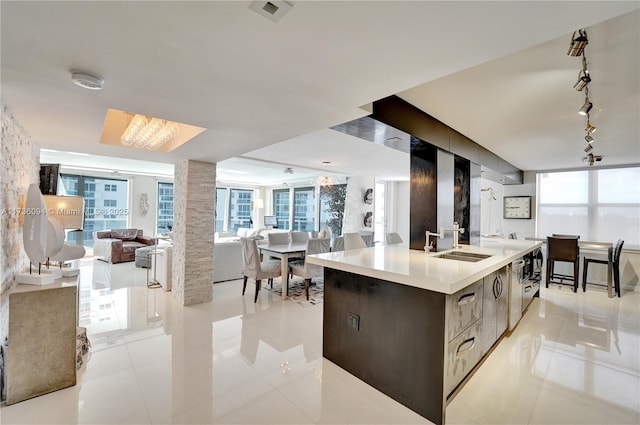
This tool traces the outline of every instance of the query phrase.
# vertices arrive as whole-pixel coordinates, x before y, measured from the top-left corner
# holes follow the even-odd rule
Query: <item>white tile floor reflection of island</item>
[[[81,325],[86,326],[93,346],[90,360],[78,374],[78,385],[0,409],[1,424],[96,424],[100,423],[171,424],[242,423],[420,424],[428,421],[321,357],[323,305],[305,306],[264,290],[257,303],[241,296],[242,280],[214,284],[214,301],[184,308],[174,301],[171,292],[146,289],[145,269],[136,269],[133,262],[110,266],[108,277],[93,285],[93,260],[85,259],[80,266]],[[447,407],[447,424],[495,424],[640,423],[640,292],[623,292],[622,297],[609,299],[604,289],[573,293],[565,287],[542,288],[540,300],[536,298],[515,331],[499,345]]]

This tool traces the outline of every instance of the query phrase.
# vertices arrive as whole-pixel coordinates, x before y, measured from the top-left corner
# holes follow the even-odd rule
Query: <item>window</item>
[[[237,232],[238,228],[243,227],[251,227],[251,211],[253,196],[253,190],[230,189],[229,220],[228,228],[230,231]]]
[[[163,233],[171,231],[173,228],[173,223],[174,187],[173,183],[158,182],[158,197],[157,220],[157,233]]]
[[[70,232],[66,235],[73,242],[89,247],[93,247],[93,231],[117,228],[126,228],[128,224],[128,181],[124,180],[108,179],[86,176],[62,174],[61,178],[63,185],[57,189],[59,195],[83,196],[85,200],[85,210],[83,232]],[[109,186],[108,195],[105,187]]]
[[[216,188],[216,199],[215,222],[215,231],[219,232],[224,231],[225,215],[226,208],[227,194],[228,190],[225,188]]]
[[[298,231],[311,231],[316,230],[315,221],[316,213],[315,188],[311,187],[305,187],[303,188],[294,188],[294,195],[293,230]]]
[[[538,210],[537,231],[538,237],[545,237],[553,233],[570,234],[577,234],[584,240],[614,242],[619,238],[624,239],[626,244],[640,244],[640,166],[616,169],[600,169],[568,172],[542,173],[538,174]]]
[[[290,203],[289,199],[290,193],[289,189],[278,189],[273,191],[273,210],[277,221],[277,225],[279,229],[290,229],[290,208],[289,210]]]

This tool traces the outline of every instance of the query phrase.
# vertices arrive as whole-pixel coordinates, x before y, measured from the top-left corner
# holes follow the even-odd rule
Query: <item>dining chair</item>
[[[549,236],[547,239],[547,252],[546,288],[551,283],[565,284],[565,280],[573,283],[574,293],[577,292],[579,271],[579,256],[578,237],[559,237]],[[555,262],[567,262],[573,264],[573,274],[571,275],[556,273],[554,269]],[[553,282],[552,279],[559,279],[560,281]]]
[[[301,243],[305,242],[309,240],[309,232],[296,231],[291,233],[291,242],[296,243]]]
[[[273,278],[281,276],[281,266],[279,260],[268,260],[261,263],[256,240],[249,238],[241,238],[240,241],[242,249],[243,268],[242,273],[244,277],[242,295],[244,296],[247,284],[247,281],[249,277],[255,280],[255,290],[254,303],[257,302],[258,293],[260,289],[262,280],[267,279],[269,284],[273,287]]]
[[[289,244],[289,233],[287,232],[271,232],[267,234],[268,239],[268,243],[269,245],[276,244]]]
[[[291,275],[299,276],[304,279],[306,299],[309,300],[309,287],[312,278],[322,277],[324,268],[321,266],[312,264],[306,261],[300,262],[290,263],[289,269]],[[326,238],[313,238],[307,240],[306,256],[314,254],[325,253],[330,251],[330,239]]]
[[[340,251],[344,251],[344,236],[338,236],[332,239],[331,247],[331,251],[334,252]]]
[[[619,268],[621,251],[625,240],[619,239],[613,249],[609,249],[608,258],[594,257],[584,257],[583,262],[583,273],[582,284],[583,292],[585,292],[587,283],[599,286],[604,286],[602,285],[587,282],[588,267],[590,263],[600,264],[604,264],[608,266],[610,261],[612,267],[614,288],[617,295],[619,298],[621,296],[620,285],[620,273]]]
[[[365,241],[359,233],[346,233],[342,236],[344,236],[344,251],[349,250],[367,248]]]
[[[401,237],[398,233],[392,232],[386,234],[386,244],[388,245],[395,244],[399,244],[403,243],[403,241]]]

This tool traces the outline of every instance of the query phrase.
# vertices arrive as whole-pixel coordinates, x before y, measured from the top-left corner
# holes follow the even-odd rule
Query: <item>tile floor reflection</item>
[[[320,423],[343,424],[418,424],[430,422],[322,358],[322,305],[308,306],[281,300],[278,294],[263,290],[256,305],[251,294],[241,297],[241,280],[214,284],[213,302],[183,308],[174,301],[170,292],[146,288],[146,271],[128,263],[113,265],[85,258],[80,268],[80,323],[87,328],[93,347],[87,364],[78,373],[78,385],[0,409],[1,424],[199,424],[216,423],[259,424]],[[514,332],[500,343],[447,407],[447,424],[497,424],[640,423],[640,292],[625,292],[622,298],[608,299],[604,292],[573,293],[565,289],[549,288],[536,299]]]

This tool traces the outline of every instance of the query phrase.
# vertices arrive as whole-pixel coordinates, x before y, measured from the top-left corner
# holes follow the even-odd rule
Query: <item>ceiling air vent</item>
[[[285,1],[254,1],[249,8],[255,12],[265,17],[274,22],[278,22],[292,7],[292,4]]]

